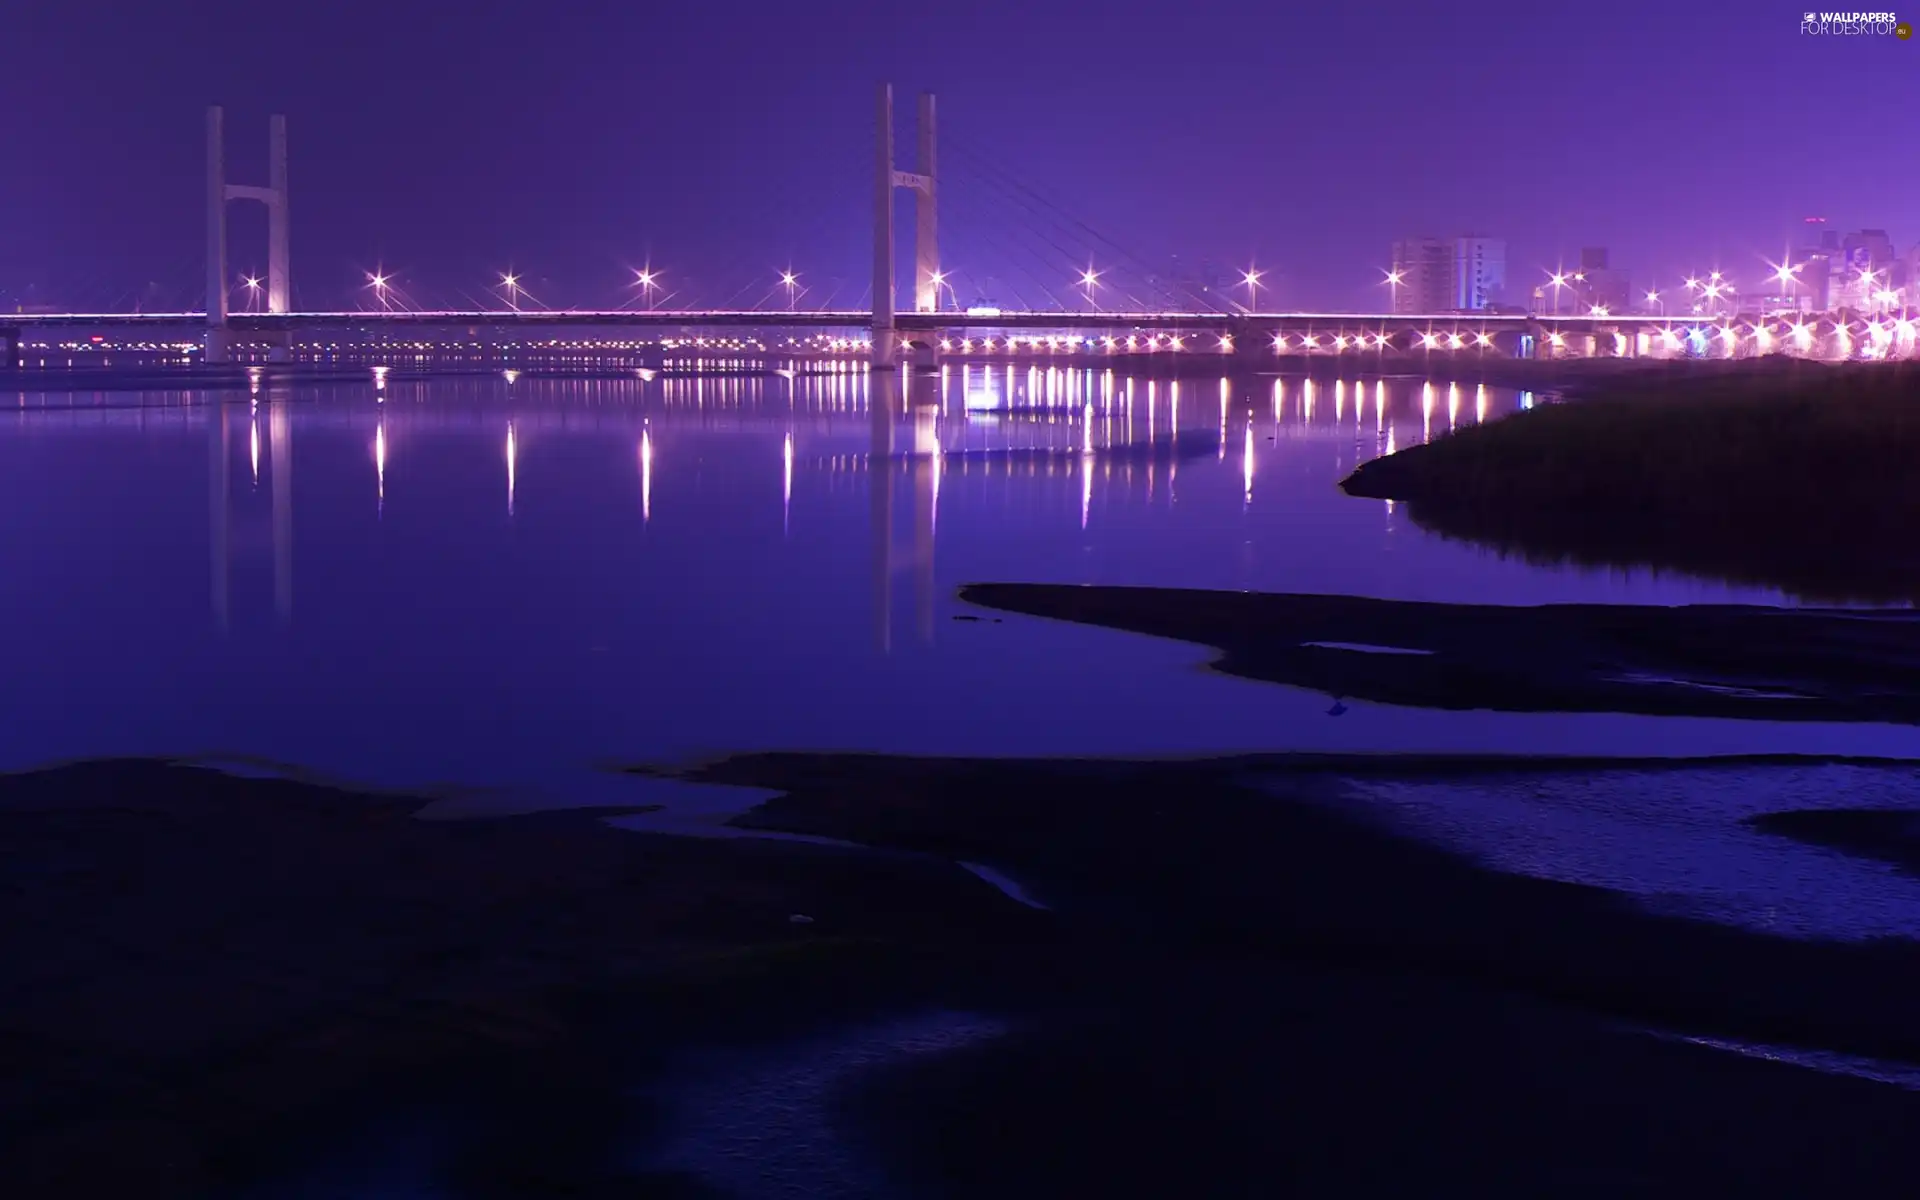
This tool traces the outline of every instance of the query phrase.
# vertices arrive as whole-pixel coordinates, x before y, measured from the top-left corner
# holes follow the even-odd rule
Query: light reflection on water
[[[265,384],[259,418],[211,393],[21,395],[0,448],[0,619],[19,631],[0,708],[0,765],[132,752],[251,755],[377,783],[531,783],[569,779],[602,762],[781,747],[1032,754],[1179,753],[1300,748],[1682,753],[1793,749],[1904,753],[1906,731],[1619,717],[1426,712],[1356,704],[1331,720],[1324,697],[1204,673],[1205,649],[1025,618],[960,623],[953,588],[970,580],[1020,580],[1331,592],[1449,601],[1778,602],[1774,594],[1649,573],[1541,568],[1424,534],[1386,504],[1343,496],[1334,485],[1357,463],[1441,427],[1516,411],[1520,393],[1408,380],[1186,380],[968,363],[896,390],[872,421],[864,372],[699,378],[399,377],[329,382]],[[872,488],[875,445],[883,452],[885,486]]]

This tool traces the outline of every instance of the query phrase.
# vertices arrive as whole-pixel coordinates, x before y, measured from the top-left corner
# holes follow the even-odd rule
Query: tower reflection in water
[[[216,400],[206,405],[209,465],[209,548],[211,568],[211,604],[216,625],[223,630],[230,628],[236,540],[245,547],[267,541],[271,548],[275,613],[283,624],[291,621],[293,608],[291,417],[288,409],[285,385],[268,387],[266,428],[270,505],[267,535],[263,540],[250,519],[241,517],[239,538],[235,534],[236,521],[231,464],[233,415],[227,405]],[[248,416],[248,455],[251,480],[249,490],[258,484],[260,423],[257,408],[260,398],[256,389]]]
[[[941,465],[939,435],[939,377],[930,374],[902,376],[894,371],[875,371],[869,379],[871,443],[867,462],[871,525],[875,639],[882,652],[892,651],[893,579],[903,567],[912,571],[917,633],[924,644],[932,642],[934,627],[934,547]],[[897,546],[894,528],[894,493],[903,475],[911,489],[912,545],[903,558]],[[896,426],[904,410],[912,412],[912,443],[903,454],[896,448]]]
[[[473,399],[479,410],[386,395],[377,380],[373,404],[302,402],[296,417],[311,431],[309,499],[325,513],[334,430],[351,427],[371,460],[365,502],[383,514],[388,456],[406,449],[417,479],[422,446],[433,463],[465,442],[454,430],[484,426],[509,515],[520,508],[519,488],[522,451],[547,428],[574,437],[617,438],[638,479],[636,527],[650,525],[656,483],[682,486],[673,472],[657,478],[658,456],[673,460],[676,428],[698,439],[777,423],[773,442],[744,437],[720,475],[761,476],[778,489],[782,532],[820,540],[823,520],[843,537],[845,509],[810,509],[811,473],[832,465],[831,488],[867,473],[873,640],[884,652],[893,649],[896,620],[911,620],[919,642],[933,639],[935,614],[935,546],[942,489],[950,469],[974,492],[978,476],[1077,475],[1072,520],[1087,531],[1109,505],[1169,504],[1190,460],[1206,488],[1213,463],[1237,476],[1236,507],[1247,513],[1256,503],[1255,475],[1284,444],[1302,438],[1334,446],[1339,469],[1456,426],[1528,406],[1525,394],[1426,381],[1272,379],[1258,384],[1265,394],[1259,409],[1245,389],[1223,380],[1201,385],[1210,403],[1192,403],[1194,383],[1101,371],[965,362],[935,371],[840,371],[764,384],[756,379],[697,375],[634,382],[593,379],[520,380],[505,394],[498,381],[435,380],[435,399]],[[271,551],[274,607],[283,623],[293,616],[292,388],[260,380],[244,417],[234,405],[198,405],[185,420],[203,421],[208,440],[210,593],[216,622],[224,628],[233,617],[234,591],[266,573],[249,564]],[[901,571],[911,571],[912,617],[902,617],[895,593]],[[1277,473],[1265,476],[1264,505],[1289,484]],[[672,523],[709,519],[672,502]],[[866,454],[859,453],[861,417],[868,419]],[[429,484],[439,493],[439,468],[428,465]],[[815,457],[809,446],[851,451]],[[507,412],[484,407],[506,399]]]

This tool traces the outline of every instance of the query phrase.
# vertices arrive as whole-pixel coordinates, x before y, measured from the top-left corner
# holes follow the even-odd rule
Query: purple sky
[[[263,183],[267,114],[290,118],[295,307],[355,304],[364,269],[384,264],[422,305],[475,299],[511,264],[554,306],[614,304],[648,254],[687,303],[756,303],[790,262],[814,289],[806,302],[862,303],[869,269],[872,86],[884,77],[897,84],[905,152],[914,91],[938,92],[946,157],[943,259],[960,274],[963,300],[1041,303],[1067,294],[1070,263],[1090,256],[1124,288],[1126,257],[1151,265],[1175,254],[1267,269],[1263,307],[1376,307],[1388,242],[1407,234],[1476,231],[1509,238],[1511,284],[1590,245],[1607,245],[1640,284],[1716,265],[1749,276],[1811,212],[1838,228],[1887,227],[1903,250],[1920,237],[1920,164],[1910,135],[1920,104],[1920,42],[1802,36],[1799,9],[1783,3],[1465,4],[1067,3],[583,4],[270,3],[193,0],[186,5],[13,0],[7,7],[0,106],[0,296],[36,283],[51,300],[77,307],[200,303],[203,106],[227,105],[231,179]],[[255,206],[234,207],[233,268],[264,267],[264,221]]]

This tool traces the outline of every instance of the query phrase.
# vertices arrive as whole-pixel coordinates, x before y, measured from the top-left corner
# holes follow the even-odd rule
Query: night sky
[[[1920,40],[1803,37],[1799,9],[1784,3],[1500,4],[1057,3],[583,4],[268,3],[96,4],[78,0],[8,0],[0,43],[0,296],[32,295],[73,308],[200,304],[203,106],[227,105],[230,180],[264,184],[267,114],[284,111],[290,124],[295,308],[359,304],[365,270],[383,265],[417,305],[473,303],[511,265],[545,304],[601,306],[629,299],[632,269],[652,259],[679,305],[777,302],[775,273],[791,263],[811,289],[803,303],[863,304],[869,267],[873,85],[895,82],[906,166],[914,92],[939,93],[943,142],[943,250],[963,302],[1042,303],[1070,295],[1070,263],[1089,258],[1124,281],[1174,255],[1266,269],[1262,306],[1378,308],[1388,243],[1408,234],[1481,232],[1510,240],[1510,285],[1600,244],[1643,285],[1712,266],[1754,274],[1809,213],[1837,228],[1887,227],[1903,251],[1920,237]],[[264,219],[257,206],[235,205],[233,270],[264,269]]]

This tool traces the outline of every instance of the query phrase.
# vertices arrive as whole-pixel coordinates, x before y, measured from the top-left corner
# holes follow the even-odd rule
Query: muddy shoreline
[[[482,820],[415,821],[416,801],[146,762],[80,764],[0,779],[7,961],[21,966],[0,1004],[5,1079],[0,1144],[12,1195],[236,1196],[328,1157],[352,1130],[404,1104],[437,1106],[455,1126],[444,1183],[454,1197],[715,1195],[708,1182],[633,1168],[631,1147],[665,1118],[630,1093],[688,1045],[773,1045],[883,1013],[954,1009],[994,1014],[1009,1036],[861,1079],[836,1100],[830,1123],[905,1196],[1054,1195],[1144,1181],[1206,1195],[1272,1194],[1274,1187],[1449,1180],[1493,1194],[1679,1194],[1703,1186],[1782,1195],[1920,1180],[1900,1134],[1920,1118],[1920,1093],[1648,1039],[1626,1023],[1920,1061],[1909,1012],[1920,981],[1914,943],[1806,943],[1644,913],[1612,893],[1497,873],[1349,818],[1337,806],[1342,774],[1566,770],[1580,760],[1280,756],[1167,762],[925,759],[766,753],[644,772],[779,791],[735,825],[848,839],[874,851],[772,841],[671,838],[612,829],[597,810]],[[1035,893],[1047,912],[1017,904],[955,863],[990,864]]]
[[[1436,603],[1311,594],[1274,594],[1154,588],[990,583],[964,586],[960,599],[984,607],[1211,645],[1222,653],[1214,668],[1228,674],[1314,690],[1333,697],[1452,710],[1483,709],[1511,712],[1614,712],[1674,716],[1911,723],[1920,718],[1920,621],[1911,613],[1700,605],[1672,607],[1564,604],[1525,607]]]

